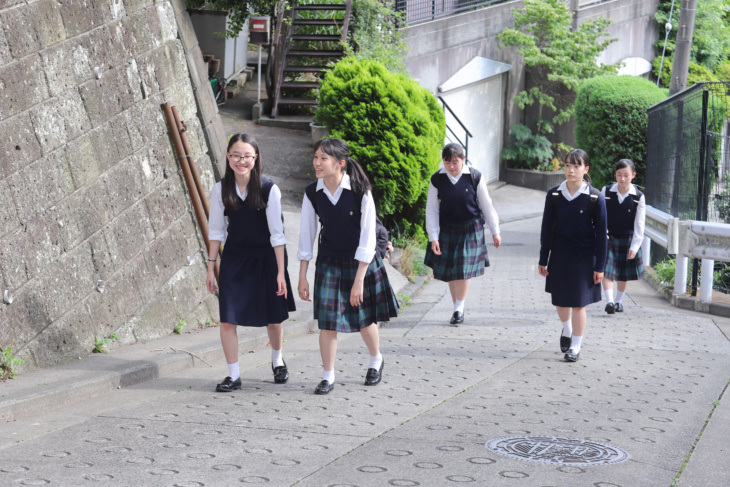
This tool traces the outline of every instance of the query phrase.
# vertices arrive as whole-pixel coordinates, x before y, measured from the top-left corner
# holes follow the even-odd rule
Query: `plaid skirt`
[[[449,281],[470,279],[484,274],[484,269],[490,265],[485,241],[484,226],[480,219],[476,219],[469,221],[450,224],[442,223],[440,227],[439,240],[441,256],[432,253],[430,241],[427,245],[424,263],[433,269],[434,278],[443,281]]]
[[[382,260],[377,254],[369,265],[365,276],[363,290],[363,303],[356,307],[351,306],[350,297],[359,262],[353,258],[334,258],[321,256],[317,256],[313,296],[314,304],[314,316],[318,321],[318,329],[341,332],[356,332],[374,323],[385,321],[397,316],[398,305]]]
[[[604,275],[607,278],[618,281],[624,281],[639,280],[644,274],[641,246],[634,259],[628,259],[628,254],[631,244],[632,236],[615,236],[609,235],[608,243],[607,260]]]

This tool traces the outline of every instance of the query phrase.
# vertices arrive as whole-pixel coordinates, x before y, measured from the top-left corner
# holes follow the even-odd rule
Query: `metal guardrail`
[[[649,262],[649,253],[648,242],[652,241],[667,249],[668,254],[678,254],[678,219],[669,214],[659,210],[649,205],[646,205],[645,237],[644,244],[648,246],[643,252],[645,260]]]

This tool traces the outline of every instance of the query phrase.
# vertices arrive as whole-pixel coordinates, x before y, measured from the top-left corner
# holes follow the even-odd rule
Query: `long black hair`
[[[346,161],[346,165],[342,169],[343,173],[348,172],[350,179],[352,191],[359,194],[365,194],[371,190],[371,185],[369,180],[363,169],[356,160],[350,157],[348,145],[340,139],[334,138],[326,138],[317,142],[314,147],[315,153],[319,148],[326,154],[332,157],[337,161]]]
[[[575,165],[589,167],[589,158],[587,153],[581,149],[573,149],[566,155],[565,160],[565,164],[571,164]],[[583,176],[583,180],[587,182],[590,186],[591,182],[591,179],[587,172]]]
[[[263,170],[263,164],[258,144],[254,137],[246,134],[239,133],[232,136],[229,141],[227,149],[227,155],[230,151],[232,146],[237,142],[243,142],[251,145],[256,153],[256,158],[247,187],[247,194],[245,202],[249,208],[259,210],[265,209],[267,205],[263,199],[261,187],[261,181]],[[241,200],[238,196],[236,189],[235,173],[230,166],[230,162],[227,159],[225,173],[221,183],[221,193],[223,204],[227,210],[234,211],[241,208]]]

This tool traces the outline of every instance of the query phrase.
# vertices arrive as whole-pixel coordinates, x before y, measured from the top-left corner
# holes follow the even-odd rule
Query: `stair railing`
[[[451,133],[455,142],[459,143],[465,149],[465,158],[467,165],[471,165],[471,162],[468,157],[469,143],[469,138],[474,137],[465,125],[441,96],[437,96],[438,100],[442,103],[445,115],[447,110],[463,130],[465,134],[463,142],[452,128],[447,123],[446,127],[447,131]],[[447,133],[447,138],[451,139]]]

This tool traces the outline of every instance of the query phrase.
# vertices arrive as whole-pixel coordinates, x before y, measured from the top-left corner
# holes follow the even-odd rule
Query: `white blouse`
[[[438,191],[429,181],[429,187],[426,206],[426,230],[428,235],[429,241],[435,241],[439,239],[440,228],[439,219],[439,209]],[[499,235],[499,219],[487,189],[486,183],[483,176],[477,187],[477,200],[480,208],[492,235]],[[443,166],[438,172],[447,175],[451,183],[455,185],[464,174],[469,174],[469,169],[465,164],[460,174],[455,177],[450,174]]]
[[[634,231],[631,243],[630,250],[637,252],[643,243],[645,224],[646,204],[644,195],[642,195],[636,207],[636,212],[634,220]],[[616,193],[619,204],[622,204],[625,199],[631,195],[637,195],[635,186],[631,184],[628,192],[622,195],[618,189],[618,183],[614,183],[608,190]],[[605,186],[602,191],[605,197]]]
[[[362,197],[361,210],[360,233],[359,243],[355,255],[355,259],[369,264],[375,256],[376,246],[375,220],[376,212],[374,203],[370,190]],[[306,193],[303,198],[300,233],[297,258],[301,261],[303,260],[310,261],[313,257],[314,242],[317,234],[318,217]],[[316,192],[322,191],[334,206],[336,205],[344,189],[351,189],[350,177],[346,173],[335,193],[331,194],[325,185],[323,179],[317,179]]]
[[[282,246],[286,244],[282,219],[281,194],[280,190],[275,183],[271,189],[267,203],[266,216],[269,230],[271,235],[270,240],[272,247]],[[214,185],[211,195],[211,201],[209,219],[209,240],[225,241],[227,232],[228,219],[224,214],[225,208],[222,201],[221,190],[221,181]],[[236,184],[236,193],[244,202],[248,193],[246,189],[242,195]]]

